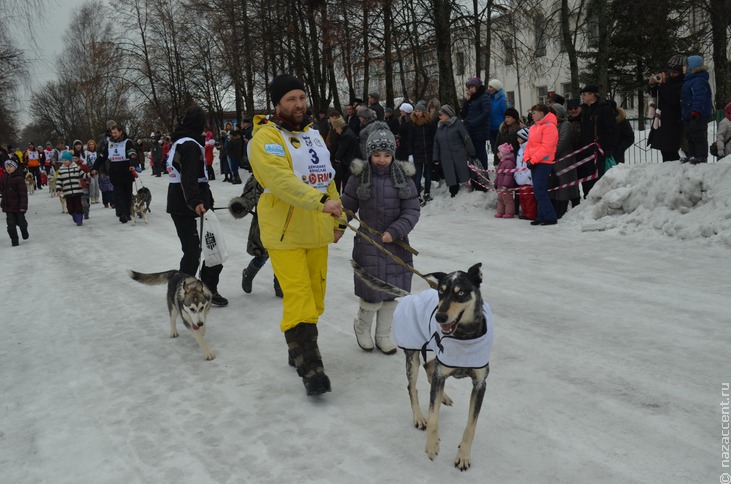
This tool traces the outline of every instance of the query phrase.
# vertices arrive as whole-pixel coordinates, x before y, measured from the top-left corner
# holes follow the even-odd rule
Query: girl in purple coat
[[[502,173],[499,170],[512,170],[516,168],[516,161],[512,145],[508,143],[499,145],[497,150],[500,161],[497,168],[498,172],[495,183],[498,198],[496,218],[502,218],[513,219],[515,213],[514,196],[515,180],[512,172]]]
[[[19,228],[23,239],[28,239],[28,224],[25,217],[28,206],[28,199],[27,186],[22,171],[18,169],[18,162],[13,158],[4,161],[5,174],[4,177],[0,177],[0,206],[6,214],[7,227],[7,231],[11,239],[12,246],[19,246],[17,228]]]
[[[408,235],[418,222],[420,211],[418,192],[412,177],[415,171],[412,163],[394,160],[396,145],[394,136],[386,123],[375,121],[366,143],[366,154],[368,161],[354,160],[351,165],[352,173],[341,199],[344,208],[358,214],[361,221],[380,235],[361,228],[354,241],[353,258],[362,268],[374,276],[410,292],[412,273],[382,252],[367,239],[373,240],[410,265],[413,261],[411,253],[392,242],[399,240],[408,243]],[[359,278],[355,276],[355,295],[360,298],[360,305],[354,327],[358,345],[365,351],[372,351],[375,345],[371,335],[372,322],[376,318],[375,344],[384,354],[392,354],[397,351],[392,339],[392,318],[397,304],[393,296],[370,288]]]

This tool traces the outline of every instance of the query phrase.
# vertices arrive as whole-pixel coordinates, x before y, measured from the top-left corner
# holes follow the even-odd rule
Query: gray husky
[[[205,284],[196,278],[175,270],[164,272],[146,274],[128,270],[129,277],[144,284],[153,285],[168,283],[167,302],[170,318],[170,338],[178,337],[176,321],[179,314],[185,326],[189,329],[203,351],[206,360],[213,360],[215,356],[204,339],[206,327],[205,322],[211,306],[212,294]]]
[[[463,472],[471,466],[471,448],[486,388],[486,382],[489,372],[489,357],[492,346],[492,317],[488,305],[483,303],[480,291],[482,281],[481,264],[474,264],[467,272],[459,271],[449,273],[437,272],[425,275],[437,280],[437,288],[412,295],[373,276],[351,261],[356,275],[373,288],[404,298],[400,302],[394,315],[393,325],[395,341],[405,351],[408,388],[415,428],[427,431],[426,453],[432,461],[439,452],[438,418],[440,404],[452,405],[452,400],[444,393],[445,381],[450,376],[458,379],[468,377],[472,380],[473,388],[471,395],[467,424],[453,464]],[[431,385],[428,418],[424,418],[420,408],[416,385],[421,353],[427,378]],[[426,350],[434,351],[435,357],[427,361]]]

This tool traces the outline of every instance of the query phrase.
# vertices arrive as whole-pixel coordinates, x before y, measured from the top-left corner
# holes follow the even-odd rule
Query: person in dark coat
[[[167,211],[171,216],[176,229],[183,253],[178,270],[195,278],[200,264],[201,242],[198,233],[198,220],[215,205],[208,182],[203,145],[205,141],[203,133],[206,123],[206,112],[198,106],[191,106],[186,111],[182,121],[172,135],[171,154],[168,158],[168,167],[169,181],[167,199]],[[204,261],[200,271],[200,279],[213,294],[212,304],[219,306],[226,306],[229,302],[218,293],[218,282],[223,266],[219,264],[209,268]]]
[[[253,288],[253,280],[269,258],[269,254],[261,242],[260,233],[256,208],[259,198],[263,191],[263,187],[258,183],[253,174],[252,174],[246,182],[241,196],[231,200],[229,204],[229,210],[233,217],[237,219],[241,219],[252,213],[246,249],[249,255],[253,256],[247,267],[242,270],[242,290],[248,294],[252,292]],[[283,293],[280,285],[275,275],[273,281],[274,292],[276,297],[283,298]]]
[[[625,151],[632,146],[634,142],[634,132],[630,122],[627,118],[626,113],[622,108],[617,106],[615,100],[610,102],[615,112],[615,117],[617,128],[617,143],[613,151],[616,163],[625,163]]]
[[[683,127],[680,100],[683,83],[683,69],[687,61],[685,56],[676,55],[671,58],[665,68],[665,72],[650,76],[648,90],[649,94],[655,98],[655,110],[653,122],[648,138],[648,144],[652,149],[660,150],[663,162],[680,160],[679,152],[683,136]]]
[[[121,223],[127,223],[131,218],[132,189],[135,177],[133,173],[139,167],[137,145],[128,138],[122,127],[110,119],[107,123],[109,136],[99,147],[98,155],[92,171],[93,176],[101,169],[102,163],[106,167],[109,178],[114,188],[115,211]]]
[[[410,126],[411,120],[410,116],[414,109],[413,105],[407,102],[405,102],[400,105],[399,109],[400,113],[398,133],[396,135],[397,143],[397,147],[395,156],[397,160],[404,160],[408,159],[410,146],[409,135],[411,128]]]
[[[488,139],[490,131],[491,107],[491,99],[482,81],[479,77],[471,77],[466,83],[466,92],[462,107],[460,114],[463,120],[464,126],[467,130],[473,144],[477,159],[478,158],[483,169],[487,169],[488,165],[486,143]]]
[[[359,144],[360,148],[359,153],[360,158],[365,157],[367,140],[374,122],[377,120],[376,113],[369,108],[364,106],[357,107],[357,114],[360,121],[360,128],[358,132]]]
[[[431,185],[433,146],[434,134],[430,116],[425,102],[421,101],[416,104],[414,111],[411,114],[410,132],[408,136],[410,145],[409,150],[409,160],[414,163],[416,171],[414,178],[420,197],[423,191],[422,203],[425,204],[432,199],[430,193]],[[421,185],[422,175],[425,183]]]
[[[398,117],[395,117],[393,109],[391,107],[387,107],[384,111],[384,120],[388,125],[394,135],[398,135],[399,121]]]
[[[574,130],[572,125],[567,116],[565,108],[561,104],[555,103],[551,108],[556,116],[557,120],[558,138],[556,149],[555,161],[552,168],[552,173],[549,185],[553,188],[548,194],[557,216],[557,219],[561,219],[568,209],[569,200],[580,198],[578,184],[560,189],[554,189],[560,186],[577,181],[577,175],[576,168],[560,175],[555,175],[559,172],[575,163],[576,160],[574,156],[565,157],[574,150]]]
[[[355,160],[352,165],[353,174],[347,184],[342,199],[343,208],[359,214],[360,220],[378,233],[374,233],[361,227],[354,241],[353,260],[373,276],[410,292],[412,273],[377,248],[368,238],[383,246],[407,264],[412,265],[413,259],[412,254],[394,242],[402,241],[408,244],[408,235],[419,221],[420,209],[416,187],[412,178],[414,171],[413,164],[394,160],[396,149],[395,137],[386,123],[376,121],[367,142],[366,153],[369,161]],[[376,319],[375,344],[385,354],[393,354],[397,349],[392,340],[391,329],[393,314],[397,304],[393,295],[378,291],[370,287],[360,278],[355,276],[355,295],[360,298],[360,305],[354,327],[358,345],[364,350],[371,351],[374,347],[371,331],[374,316]]]
[[[25,215],[28,208],[28,189],[21,170],[18,170],[18,163],[14,158],[9,158],[4,161],[5,175],[0,178],[0,207],[6,214],[7,231],[10,237],[12,246],[18,246],[19,242],[17,230],[19,227],[23,240],[29,239],[28,228],[28,224]]]
[[[461,183],[466,183],[470,178],[470,170],[467,161],[476,159],[475,147],[466,128],[458,118],[452,107],[444,104],[439,111],[439,122],[434,139],[433,150],[433,163],[441,165],[445,182],[449,189],[451,196],[455,197],[459,191]]]
[[[241,167],[244,154],[245,145],[242,136],[242,132],[238,129],[234,129],[231,133],[231,138],[228,143],[227,152],[231,165]],[[233,183],[235,184],[236,180],[234,177]]]
[[[513,108],[506,108],[504,115],[504,121],[499,126],[495,142],[496,148],[505,143],[512,145],[514,154],[518,152],[519,146],[517,138],[517,133],[521,128],[520,116],[517,110]],[[495,167],[499,164],[500,160],[496,155],[493,163]]]
[[[375,92],[371,92],[368,97],[368,106],[376,115],[377,121],[385,121],[385,113],[384,109],[380,104],[380,95]]]
[[[339,192],[342,193],[351,174],[350,170],[350,166],[353,161],[360,156],[360,147],[358,138],[353,132],[341,116],[332,121],[332,126],[338,136],[338,140],[337,149],[332,157],[334,167],[336,171],[335,178],[335,182]]]
[[[585,198],[596,182],[603,176],[605,169],[605,158],[614,155],[613,150],[617,143],[617,128],[615,114],[610,104],[604,99],[599,96],[599,88],[595,85],[586,85],[582,90],[581,138],[580,146],[585,146],[596,141],[604,151],[602,155],[594,145],[578,155],[580,160],[592,153],[597,154],[594,163],[588,162],[578,167],[577,174],[579,178],[593,175],[596,171],[598,175],[597,179],[581,182]]]

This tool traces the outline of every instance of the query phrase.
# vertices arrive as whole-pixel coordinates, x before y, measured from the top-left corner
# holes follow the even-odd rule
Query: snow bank
[[[578,224],[582,231],[615,231],[622,234],[637,233],[658,233],[683,240],[697,240],[709,243],[718,243],[731,247],[731,157],[726,157],[717,163],[691,165],[675,162],[634,165],[620,165],[610,170],[594,187],[585,201],[567,213],[561,223]]]

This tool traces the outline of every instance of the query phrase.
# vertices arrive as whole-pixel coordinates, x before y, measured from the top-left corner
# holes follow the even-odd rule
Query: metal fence
[[[639,118],[627,118],[632,126],[635,140],[633,144],[625,153],[625,164],[656,163],[662,162],[662,157],[659,150],[651,149],[647,144],[647,136],[649,135],[652,118],[644,118],[645,124],[645,129],[641,131],[638,130]],[[709,123],[708,135],[709,144],[715,141],[717,126],[717,122],[714,120]],[[709,153],[708,158],[708,162],[715,162],[718,160]]]

